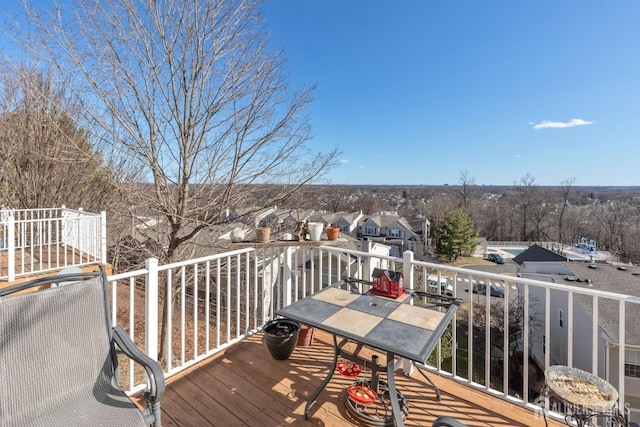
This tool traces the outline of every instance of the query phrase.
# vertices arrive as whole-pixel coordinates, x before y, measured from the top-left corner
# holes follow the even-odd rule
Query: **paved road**
[[[511,273],[515,275],[516,271],[516,264],[511,260],[505,260],[505,264],[485,264],[469,265],[465,265],[464,268],[480,271],[493,273],[500,274],[507,273]]]
[[[516,272],[516,264],[510,260],[506,260],[505,264],[488,264],[466,265],[463,267],[468,269],[473,270],[497,274],[502,274],[509,273],[514,276]],[[474,296],[476,301],[481,301],[487,298],[484,294],[469,293],[469,280],[461,274],[456,284],[456,295],[464,301],[469,300],[470,295]],[[472,284],[472,287],[479,283],[485,283],[482,280],[478,282],[474,280]],[[510,296],[516,296],[515,292],[510,291]],[[500,298],[492,297],[491,300],[500,300]],[[493,282],[496,286],[500,287],[501,284]]]

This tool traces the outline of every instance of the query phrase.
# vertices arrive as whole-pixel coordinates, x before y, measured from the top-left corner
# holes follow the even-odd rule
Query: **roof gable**
[[[552,251],[544,248],[536,244],[534,244],[526,250],[521,253],[512,259],[514,262],[520,265],[524,262],[566,262],[567,258]]]
[[[374,268],[372,275],[373,278],[376,279],[383,277],[390,281],[397,282],[401,280],[403,276],[401,272],[389,270],[383,270],[378,268]]]
[[[363,221],[363,225],[374,225],[378,227],[382,226],[381,225],[380,222],[379,217],[368,217]]]

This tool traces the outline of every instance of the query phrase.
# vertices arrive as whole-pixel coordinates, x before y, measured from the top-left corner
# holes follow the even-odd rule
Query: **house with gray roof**
[[[362,211],[356,212],[347,212],[325,213],[316,214],[311,217],[311,220],[324,223],[325,226],[333,224],[335,226],[339,227],[341,233],[349,234],[354,233],[357,229],[358,223],[363,216]]]
[[[619,389],[620,356],[621,328],[624,332],[624,345],[625,399],[632,407],[640,409],[640,326],[640,305],[587,295],[578,291],[588,289],[629,295],[629,298],[640,298],[640,268],[636,267],[580,261],[573,262],[544,248],[533,246],[513,259],[517,264],[517,276],[525,278],[541,280],[576,289],[576,293],[572,294],[551,289],[547,314],[542,302],[546,300],[543,288],[529,288],[527,298],[530,317],[529,354],[534,361],[543,367],[547,351],[551,364],[570,365],[591,372],[597,359],[597,374]],[[572,357],[560,349],[568,348],[568,339],[572,339]],[[545,346],[547,330],[549,334],[549,349]],[[548,319],[549,323],[546,327],[544,319]],[[624,304],[624,313],[620,308]],[[594,335],[594,324],[597,329]]]
[[[356,231],[358,226],[358,223],[363,216],[362,210],[357,212],[346,212],[338,214],[334,220],[333,219],[333,224],[338,227],[339,227],[341,232],[350,234]]]
[[[363,238],[368,238],[374,241],[382,242],[388,245],[394,246],[396,249],[394,256],[397,256],[406,250],[415,251],[422,248],[423,242],[421,238],[413,229],[409,223],[404,217],[395,215],[374,215],[363,218],[358,228],[358,235]]]
[[[518,266],[522,266],[524,264],[532,262],[536,263],[536,269],[540,271],[540,266],[543,264],[551,263],[552,266],[557,266],[557,262],[563,262],[567,261],[567,258],[541,246],[536,244],[532,245],[526,250],[517,255],[513,260]]]

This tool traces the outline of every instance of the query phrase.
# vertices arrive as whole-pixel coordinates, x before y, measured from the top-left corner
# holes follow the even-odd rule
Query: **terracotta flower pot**
[[[313,344],[314,336],[314,328],[308,325],[302,324],[300,332],[298,336],[297,342],[297,346],[310,346]]]
[[[333,226],[329,226],[325,228],[325,230],[327,235],[327,239],[331,241],[336,240],[337,240],[340,231],[339,227]]]
[[[265,243],[269,242],[271,230],[270,227],[259,227],[261,228],[256,228],[256,239],[258,243]]]

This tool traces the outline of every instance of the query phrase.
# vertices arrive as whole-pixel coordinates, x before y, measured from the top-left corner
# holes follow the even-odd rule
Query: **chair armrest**
[[[467,425],[462,423],[451,417],[446,416],[442,416],[438,418],[433,422],[432,427],[467,427]]]
[[[149,379],[149,400],[154,403],[160,400],[164,394],[165,390],[165,383],[164,374],[158,362],[154,360],[142,352],[138,348],[126,332],[121,326],[113,326],[113,337],[115,342],[125,355],[139,364],[143,366]]]

